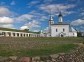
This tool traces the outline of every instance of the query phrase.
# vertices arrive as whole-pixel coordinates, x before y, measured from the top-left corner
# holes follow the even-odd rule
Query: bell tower
[[[49,23],[49,27],[53,24],[54,24],[53,16],[51,14],[50,16]]]
[[[53,16],[51,15],[50,14],[49,25],[49,37],[51,37],[51,25],[54,24]]]

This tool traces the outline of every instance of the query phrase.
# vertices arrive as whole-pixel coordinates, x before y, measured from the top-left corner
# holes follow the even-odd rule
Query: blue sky
[[[51,14],[52,14],[55,22],[56,24],[58,21],[58,16],[57,16],[59,13],[61,11],[63,15],[63,20],[65,23],[69,23],[75,28],[80,31],[84,31],[84,0],[0,0],[0,27],[10,28],[19,29],[24,29],[28,28],[33,31],[47,30],[48,28],[48,22],[50,15]]]

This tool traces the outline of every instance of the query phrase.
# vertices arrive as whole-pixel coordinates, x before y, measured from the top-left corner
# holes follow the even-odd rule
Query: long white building
[[[24,30],[19,30],[6,28],[0,28],[0,37],[39,37],[40,36],[39,33],[33,32],[28,32]]]
[[[50,17],[49,24],[49,31],[47,35],[50,37],[77,37],[77,32],[74,28],[69,25],[71,24],[67,24],[63,22],[63,17],[61,13],[58,15],[59,20],[58,18],[58,22],[59,23],[55,24],[52,16]]]

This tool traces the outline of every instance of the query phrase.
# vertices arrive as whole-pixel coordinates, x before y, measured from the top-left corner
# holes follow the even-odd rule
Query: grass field
[[[0,56],[14,56],[12,55],[19,56],[35,56],[46,55],[58,53],[64,52],[68,52],[78,46],[73,44],[76,43],[80,43],[84,42],[84,38],[79,37],[75,38],[74,37],[72,38],[67,38],[69,37],[63,38],[54,38],[56,37],[52,38],[38,38],[40,37],[36,38],[31,37],[29,38],[19,38],[5,37],[0,37]]]

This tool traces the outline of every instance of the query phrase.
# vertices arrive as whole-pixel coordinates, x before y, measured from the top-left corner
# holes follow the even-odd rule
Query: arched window
[[[28,34],[25,35],[28,37]]]
[[[25,33],[24,36],[25,38]]]
[[[56,28],[56,33],[58,31]]]
[[[65,31],[64,27],[63,29],[63,33]]]
[[[21,36],[22,38],[22,34],[21,32]]]
[[[15,36],[15,33],[13,33],[13,36]]]
[[[5,32],[2,32],[2,35],[5,35]]]
[[[17,36],[19,36],[19,33],[17,33]]]

